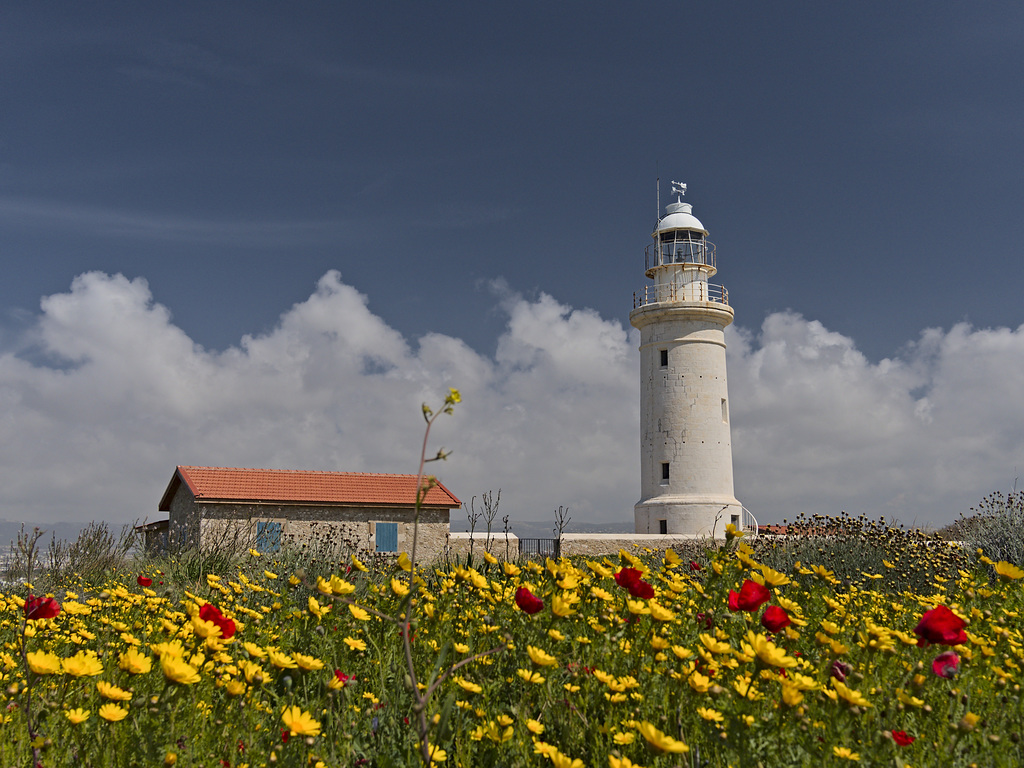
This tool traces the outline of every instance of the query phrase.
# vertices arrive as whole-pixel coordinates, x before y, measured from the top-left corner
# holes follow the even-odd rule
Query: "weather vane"
[[[673,181],[671,183],[672,189],[672,193],[676,194],[680,197],[685,195],[687,184]],[[678,197],[677,198],[677,202],[681,202]]]

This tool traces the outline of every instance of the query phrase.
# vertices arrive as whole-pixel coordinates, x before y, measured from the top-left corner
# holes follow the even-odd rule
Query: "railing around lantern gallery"
[[[634,309],[644,306],[660,303],[693,302],[713,302],[728,305],[728,291],[724,286],[699,282],[682,284],[673,283],[658,285],[647,285],[641,292],[634,292]]]

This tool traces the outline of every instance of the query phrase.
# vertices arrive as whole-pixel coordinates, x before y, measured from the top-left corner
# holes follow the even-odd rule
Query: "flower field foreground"
[[[984,562],[915,592],[887,592],[886,574],[869,574],[861,585],[843,586],[826,566],[795,563],[781,572],[761,563],[740,539],[689,560],[672,553],[587,560],[507,563],[493,558],[408,573],[408,557],[386,574],[365,571],[359,561],[311,584],[302,571],[276,573],[268,555],[254,556],[229,573],[208,574],[201,588],[156,592],[146,567],[128,583],[76,584],[45,597],[22,591],[0,595],[3,687],[0,765],[83,766],[400,766],[420,763],[411,680],[404,651],[402,613],[409,612],[412,663],[422,691],[437,686],[426,707],[431,762],[445,766],[795,766],[799,765],[1018,766],[1024,763],[1020,682],[1024,663],[1021,570],[1005,563]]]

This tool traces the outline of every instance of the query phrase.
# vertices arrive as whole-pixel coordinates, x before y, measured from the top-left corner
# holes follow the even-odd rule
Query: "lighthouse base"
[[[739,501],[732,497],[714,497],[674,496],[664,495],[641,501],[634,506],[635,533],[653,535],[660,534],[717,537],[724,538],[726,526],[731,523],[742,530],[743,510]]]

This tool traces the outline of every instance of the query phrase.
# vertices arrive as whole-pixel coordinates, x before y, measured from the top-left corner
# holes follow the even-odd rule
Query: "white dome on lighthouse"
[[[699,231],[707,235],[707,231],[696,217],[692,215],[692,205],[684,202],[676,202],[666,205],[666,215],[660,220],[652,237],[656,237],[661,232],[682,229]]]

